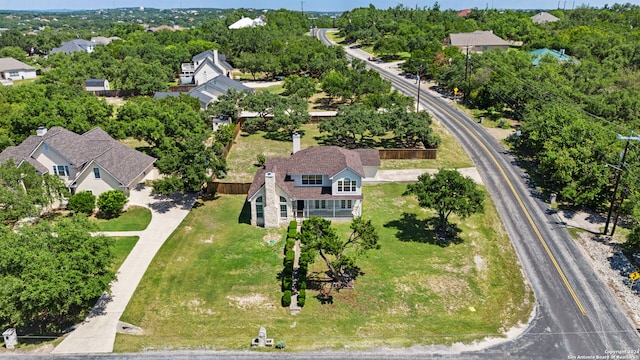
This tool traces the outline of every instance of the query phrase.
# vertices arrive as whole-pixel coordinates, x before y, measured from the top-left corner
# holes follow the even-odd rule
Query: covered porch
[[[347,221],[361,215],[361,199],[314,199],[312,200],[295,200],[293,203],[295,218],[299,219],[303,219],[311,217],[319,217],[338,220],[343,219]]]

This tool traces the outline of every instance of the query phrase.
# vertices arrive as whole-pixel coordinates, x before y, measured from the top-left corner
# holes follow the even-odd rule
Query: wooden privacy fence
[[[437,155],[437,149],[380,149],[379,152],[380,159],[426,159],[435,160]]]
[[[211,181],[207,183],[207,193],[227,194],[232,195],[245,195],[248,193],[251,183],[235,183],[225,182]]]

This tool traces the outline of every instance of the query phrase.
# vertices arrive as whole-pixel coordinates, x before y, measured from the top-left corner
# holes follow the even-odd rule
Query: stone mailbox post
[[[18,343],[17,335],[16,330],[15,328],[7,328],[2,334],[4,338],[4,342],[7,349],[14,349],[15,345],[19,344]]]

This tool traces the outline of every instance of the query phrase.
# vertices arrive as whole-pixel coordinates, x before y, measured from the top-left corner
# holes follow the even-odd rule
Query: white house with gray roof
[[[535,15],[531,17],[532,22],[538,24],[542,24],[555,22],[560,20],[559,18],[547,12],[540,12]]]
[[[0,79],[11,80],[29,79],[36,78],[36,72],[35,68],[20,61],[13,58],[0,58]]]
[[[364,178],[375,178],[380,162],[378,149],[359,149],[351,150],[333,146],[311,147],[300,151],[299,135],[294,137],[293,153],[290,158],[268,158],[264,167],[258,170],[248,192],[247,200],[250,204],[252,225],[272,228],[287,224],[294,219],[302,219],[314,216],[339,220],[349,220],[362,215],[362,183]]]
[[[40,174],[49,173],[60,177],[72,193],[83,191],[90,191],[97,196],[106,191],[114,189],[122,191],[127,194],[152,171],[156,159],[124,145],[113,139],[105,132],[101,128],[97,127],[81,135],[72,132],[61,127],[55,126],[48,130],[44,128],[38,128],[35,135],[30,136],[18,146],[10,146],[0,153],[0,163],[12,158],[18,166],[26,162],[34,166]]]

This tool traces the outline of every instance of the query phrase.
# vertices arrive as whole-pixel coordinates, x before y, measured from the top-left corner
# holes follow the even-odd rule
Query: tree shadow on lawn
[[[464,240],[459,236],[462,231],[457,225],[448,223],[447,232],[444,236],[435,230],[439,224],[439,217],[433,217],[426,219],[418,219],[416,214],[404,212],[400,219],[393,220],[386,223],[384,227],[397,229],[396,237],[403,242],[413,242],[426,243],[446,247],[452,244],[460,244]]]

